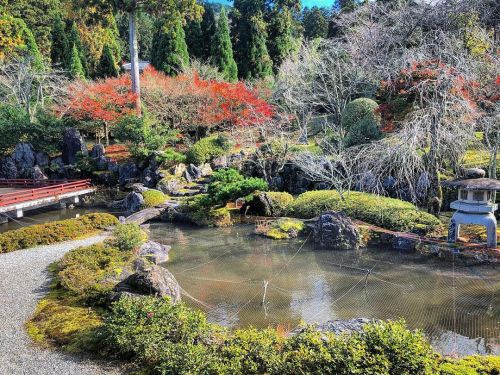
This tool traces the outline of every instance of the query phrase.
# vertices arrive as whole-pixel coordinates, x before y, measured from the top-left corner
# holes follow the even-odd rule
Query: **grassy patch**
[[[290,216],[306,219],[315,217],[324,212],[329,210],[342,211],[352,218],[356,219],[391,230],[400,231],[416,231],[427,232],[441,224],[437,218],[427,213],[417,209],[413,204],[396,199],[378,196],[373,194],[358,192],[350,192],[343,201],[336,191],[330,190],[328,191],[313,191],[307,192],[301,195],[290,205],[288,209]]]
[[[0,235],[0,253],[5,253],[17,250],[43,245],[49,245],[59,242],[81,238],[94,234],[118,223],[118,219],[112,215],[105,213],[95,213],[82,216],[78,218],[59,221],[44,224],[36,225],[6,232]]]

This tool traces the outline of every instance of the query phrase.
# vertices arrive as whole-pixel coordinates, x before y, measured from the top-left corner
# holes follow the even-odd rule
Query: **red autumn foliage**
[[[69,99],[64,108],[59,109],[61,112],[77,120],[99,121],[113,124],[123,116],[133,113],[136,95],[130,91],[131,80],[127,74],[117,78],[109,78],[105,80],[93,82],[77,82],[70,87],[69,94]]]

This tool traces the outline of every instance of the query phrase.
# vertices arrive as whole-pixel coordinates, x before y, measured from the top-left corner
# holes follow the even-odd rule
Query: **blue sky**
[[[329,7],[333,5],[334,0],[302,0],[302,3],[303,7],[310,7],[314,6],[323,7]],[[231,4],[232,0],[207,0],[210,2],[216,3]]]

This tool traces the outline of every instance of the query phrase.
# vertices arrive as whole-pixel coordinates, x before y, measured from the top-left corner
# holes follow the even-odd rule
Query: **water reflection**
[[[293,328],[302,321],[310,323],[336,319],[350,319],[356,317],[379,319],[405,319],[411,328],[423,328],[432,342],[442,353],[500,353],[498,342],[500,331],[500,272],[493,267],[467,267],[458,262],[454,265],[412,254],[372,249],[357,251],[328,251],[316,249],[307,242],[298,253],[302,241],[272,241],[252,235],[252,226],[243,226],[221,229],[204,229],[153,223],[151,227],[153,239],[172,245],[171,260],[167,266],[183,287],[194,299],[184,298],[187,303],[205,310],[210,321],[233,327],[255,326],[264,327],[280,324]],[[203,306],[193,300],[202,301]]]

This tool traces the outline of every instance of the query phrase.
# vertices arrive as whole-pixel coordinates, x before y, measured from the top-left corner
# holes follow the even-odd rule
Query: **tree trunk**
[[[440,212],[442,201],[442,190],[440,184],[439,169],[437,156],[439,144],[438,136],[439,120],[433,115],[430,132],[431,141],[429,155],[428,165],[430,184],[428,194],[428,212],[437,216]]]
[[[106,146],[109,146],[109,129],[107,121],[104,122],[105,139]]]
[[[136,102],[136,110],[139,117],[141,114],[140,81],[139,67],[138,48],[137,35],[136,26],[136,11],[130,11],[129,14],[129,43],[130,47],[131,67],[132,91],[137,95]]]

